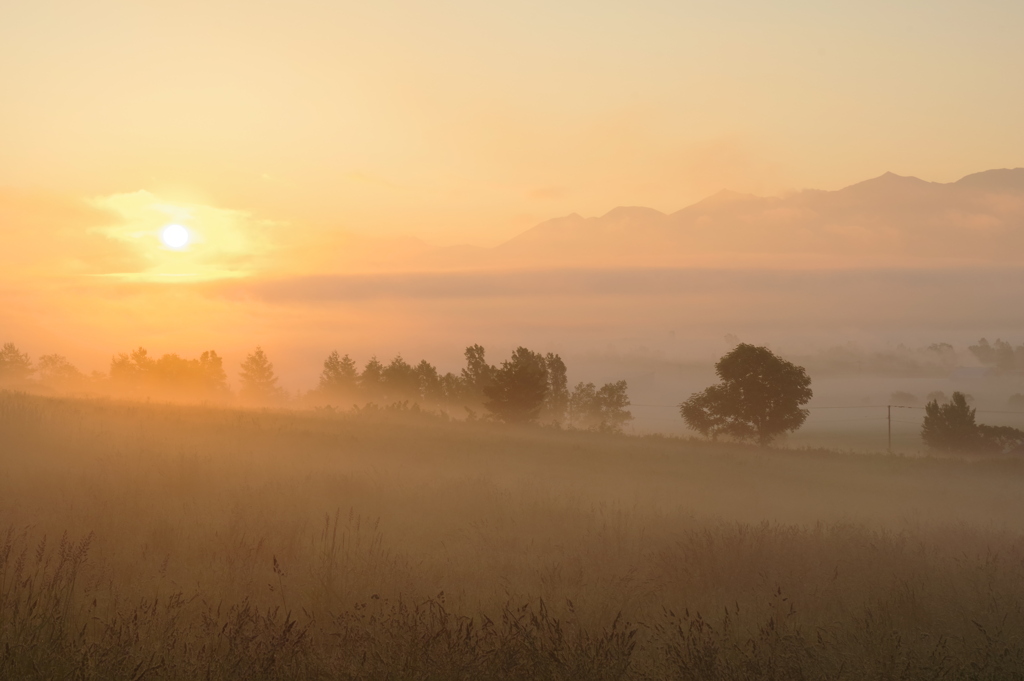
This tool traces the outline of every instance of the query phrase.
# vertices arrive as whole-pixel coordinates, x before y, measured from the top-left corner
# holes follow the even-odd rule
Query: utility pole
[[[892,425],[891,412],[892,408],[914,409],[919,407],[912,407],[904,405],[891,405],[887,405],[888,438],[888,452],[892,454]]]

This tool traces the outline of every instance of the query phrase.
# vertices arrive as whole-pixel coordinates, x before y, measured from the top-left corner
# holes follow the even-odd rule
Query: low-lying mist
[[[0,519],[10,533],[0,536],[0,637],[7,646],[0,668],[10,678],[113,678],[152,667],[153,678],[594,678],[609,679],[774,678],[824,677],[876,678],[896,666],[905,678],[971,678],[980,664],[1002,679],[1024,667],[1022,462],[1015,459],[925,459],[779,450],[658,437],[633,437],[460,422],[412,409],[370,409],[352,413],[248,411],[97,400],[68,400],[0,394]]]

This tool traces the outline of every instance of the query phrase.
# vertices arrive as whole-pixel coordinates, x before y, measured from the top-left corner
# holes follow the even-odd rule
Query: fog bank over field
[[[135,678],[137,665],[161,663],[158,679],[422,678],[637,681],[755,678],[885,678],[898,663],[903,679],[978,679],[976,669],[990,669],[992,679],[1015,678],[1024,663],[1024,575],[1022,463],[1019,459],[926,459],[770,450],[742,445],[452,422],[420,412],[257,412],[191,406],[39,398],[0,392],[0,520],[0,576],[5,577],[0,625],[5,678]],[[460,673],[428,675],[440,663]],[[751,669],[784,670],[753,677]]]
[[[127,242],[112,243],[108,254],[101,234],[90,231],[90,263],[108,265],[103,273],[55,272],[44,278],[0,276],[0,327],[5,337],[34,356],[59,352],[85,371],[108,369],[112,354],[143,346],[156,356],[171,352],[193,357],[213,348],[223,357],[232,382],[239,362],[258,344],[268,352],[286,389],[299,392],[315,385],[324,358],[334,349],[349,354],[361,365],[372,357],[426,359],[443,371],[458,371],[465,346],[481,343],[492,358],[505,357],[517,346],[559,354],[568,361],[570,382],[628,379],[639,431],[678,430],[682,424],[671,407],[712,380],[712,363],[739,340],[765,346],[806,366],[815,382],[815,403],[885,403],[894,391],[923,396],[938,390],[949,394],[962,385],[982,403],[999,405],[1022,388],[1013,374],[996,378],[970,374],[980,366],[965,348],[982,337],[1024,342],[1024,320],[1019,313],[1024,274],[1024,169],[985,171],[946,185],[889,174],[833,192],[809,190],[774,198],[722,193],[669,215],[647,208],[619,208],[595,219],[571,216],[542,223],[496,248],[463,247],[440,250],[415,239],[351,238],[341,233],[320,244],[312,260],[275,225],[259,226],[263,263],[243,275],[197,280],[131,271]],[[15,244],[64,221],[90,230],[110,217],[65,206],[30,220],[39,205],[2,200]],[[159,262],[165,271],[173,254],[139,250],[137,262]],[[952,345],[955,354],[944,358],[920,353],[937,342]],[[45,251],[57,263],[68,242],[55,237]]]
[[[965,268],[801,271],[652,269],[350,275],[233,282],[195,286],[120,285],[98,284],[79,289],[79,305],[65,308],[79,333],[53,333],[40,350],[75,354],[74,345],[97,337],[102,354],[80,362],[104,362],[112,347],[147,344],[169,349],[218,347],[226,353],[262,342],[290,372],[300,366],[306,353],[342,349],[356,356],[366,353],[424,355],[460,362],[462,348],[473,342],[505,348],[521,344],[544,346],[565,354],[653,355],[676,360],[714,358],[728,333],[752,342],[767,343],[781,351],[805,354],[853,341],[867,350],[945,342],[964,346],[982,336],[1015,339],[1024,334],[1024,322],[1017,313],[1020,291],[1024,289],[1024,268]],[[5,330],[34,325],[57,330],[44,319],[16,320],[9,318],[34,306],[44,291],[4,309]],[[170,311],[204,322],[200,329],[169,324],[159,314]],[[116,314],[118,320],[101,328],[90,311]],[[23,347],[41,344],[13,337]]]

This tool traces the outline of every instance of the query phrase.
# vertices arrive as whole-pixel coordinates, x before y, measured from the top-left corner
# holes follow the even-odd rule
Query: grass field
[[[1024,672],[1024,460],[907,458],[810,450],[770,450],[659,437],[620,437],[542,429],[514,429],[447,420],[414,411],[263,412],[119,402],[52,399],[5,393],[0,395],[0,679],[1021,679]]]

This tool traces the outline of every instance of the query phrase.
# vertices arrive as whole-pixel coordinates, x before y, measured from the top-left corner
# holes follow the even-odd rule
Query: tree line
[[[985,338],[981,338],[977,344],[969,346],[968,349],[982,366],[990,367],[997,372],[1019,372],[1024,371],[1024,344],[1015,347],[1008,342],[998,339],[991,343]]]
[[[680,415],[691,429],[712,440],[724,436],[733,440],[752,441],[765,447],[781,435],[800,429],[810,412],[802,406],[812,398],[811,380],[805,369],[777,356],[767,348],[740,343],[714,365],[721,382],[692,395],[679,406]],[[1024,454],[1024,431],[1013,427],[981,424],[976,421],[976,409],[969,406],[967,395],[955,391],[947,402],[943,394],[931,394],[926,406],[921,432],[923,442],[936,451],[978,454]],[[983,340],[969,349],[981,358],[1002,357],[1003,368],[1013,368],[1010,362],[1017,352],[1007,343],[998,340],[993,347]]]
[[[935,450],[956,453],[1019,454],[1024,454],[1024,431],[1010,426],[995,426],[978,423],[976,419],[976,409],[969,406],[968,396],[961,392],[954,392],[949,400],[944,402],[934,399],[927,403],[921,433],[923,441]]]
[[[334,351],[325,358],[317,386],[298,398],[299,403],[343,406],[414,404],[449,412],[462,410],[469,419],[483,417],[511,424],[544,423],[618,433],[633,419],[625,380],[601,385],[580,382],[570,390],[566,365],[558,354],[542,354],[520,346],[498,366],[488,363],[484,347],[472,344],[464,351],[465,367],[458,373],[443,373],[424,359],[414,366],[398,355],[385,365],[374,356],[360,369],[352,358]],[[783,434],[800,429],[810,413],[804,406],[812,398],[811,380],[805,369],[774,354],[767,348],[741,343],[715,363],[720,382],[688,397],[678,408],[687,427],[712,440],[752,441],[766,447]],[[61,355],[42,355],[35,364],[11,342],[0,347],[0,387],[27,387],[35,379],[40,386],[69,390],[104,384],[119,394],[142,396],[156,393],[170,397],[224,400],[232,396],[221,356],[210,350],[191,360],[169,353],[155,359],[143,348],[113,356],[108,374],[84,375]],[[946,452],[1024,454],[1024,431],[1013,427],[979,424],[966,396],[956,391],[947,403],[944,395],[929,395],[920,436],[929,447]],[[238,398],[249,404],[267,405],[284,404],[288,399],[265,352],[258,346],[240,365]],[[999,340],[993,346],[983,340],[970,350],[986,358],[984,347],[1006,358],[1016,356],[1016,350]]]
[[[131,397],[157,396],[170,399],[220,401],[235,399],[249,405],[330,405],[342,408],[361,405],[419,405],[472,419],[485,418],[516,424],[541,423],[618,433],[632,420],[626,380],[601,385],[581,382],[569,389],[566,364],[558,354],[542,354],[521,346],[497,366],[488,363],[484,347],[472,344],[464,351],[465,365],[459,373],[442,373],[425,359],[412,365],[399,354],[386,364],[373,357],[360,369],[349,355],[333,351],[324,360],[316,388],[292,397],[281,387],[272,362],[261,346],[249,353],[239,366],[237,395],[230,390],[222,356],[211,350],[191,359],[168,353],[154,358],[144,347],[113,356],[107,373],[84,374],[61,355],[43,355],[33,364],[29,356],[8,342],[0,350],[0,387],[28,388],[33,386],[61,392],[102,392]]]

